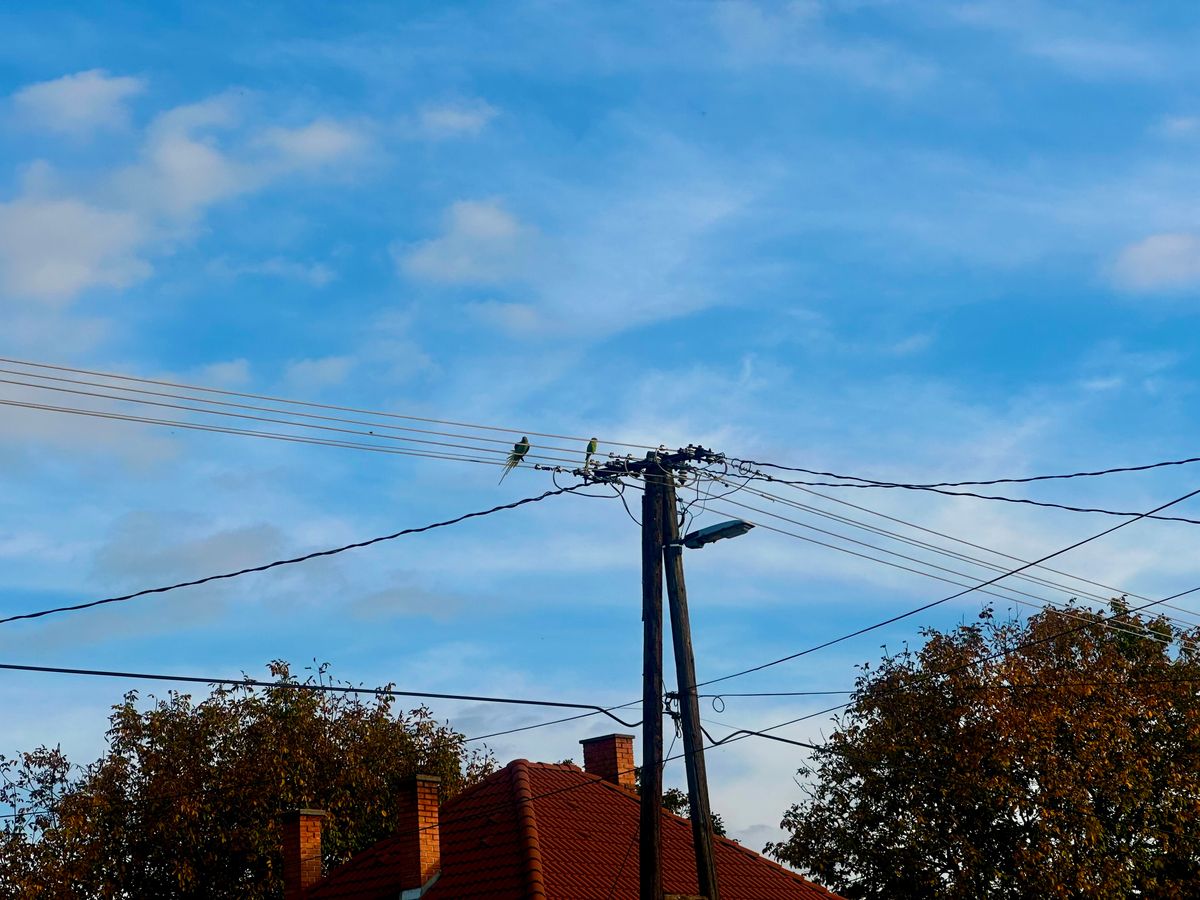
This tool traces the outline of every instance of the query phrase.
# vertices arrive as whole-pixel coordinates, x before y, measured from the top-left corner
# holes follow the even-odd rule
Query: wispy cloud
[[[19,121],[30,126],[76,138],[89,136],[98,131],[120,129],[129,125],[128,101],[146,88],[142,79],[125,76],[111,76],[103,70],[95,69],[64,76],[54,80],[29,85],[17,91],[11,99]]]
[[[93,287],[124,288],[148,276],[152,266],[139,254],[148,236],[146,223],[130,210],[106,209],[75,198],[55,199],[28,197],[0,205],[0,290],[7,296],[35,298],[56,305],[65,304],[85,289]]]
[[[266,129],[258,139],[259,143],[270,151],[272,159],[268,161],[268,166],[281,166],[287,168],[312,169],[344,161],[366,151],[370,140],[364,130],[348,124],[323,118],[295,128],[275,127]]]
[[[1114,267],[1114,277],[1118,285],[1126,290],[1138,292],[1175,291],[1200,288],[1200,235],[1189,233],[1165,233],[1152,235],[1127,246],[1120,251]]]
[[[837,9],[820,2],[762,3],[725,0],[712,6],[713,21],[725,44],[726,61],[738,67],[776,66],[825,72],[855,85],[889,93],[907,94],[927,86],[937,79],[939,72],[933,61],[885,39],[838,34],[833,22]]]
[[[411,277],[449,284],[491,284],[505,281],[522,273],[530,255],[533,232],[498,202],[488,201],[458,201],[446,212],[443,235],[413,246],[393,245],[392,253],[400,270]]]
[[[426,136],[435,139],[443,139],[463,136],[468,137],[477,136],[499,113],[498,109],[484,101],[474,100],[428,105],[422,108],[418,117],[420,128]]]
[[[152,275],[154,256],[170,251],[178,241],[190,235],[207,212],[220,203],[253,193],[294,173],[323,173],[334,162],[352,158],[368,147],[369,139],[360,129],[323,118],[299,127],[249,128],[242,101],[227,92],[196,103],[174,107],[156,116],[145,128],[135,160],[110,171],[91,174],[89,191],[63,190],[47,165],[30,167],[20,197],[0,205],[0,290],[5,298],[64,305],[91,288],[123,289]],[[278,257],[259,264],[257,273],[304,279],[319,287],[333,276],[325,266],[294,264]]]
[[[1047,4],[1033,0],[979,0],[950,7],[952,17],[961,23],[1009,37],[1025,55],[1042,60],[1069,74],[1082,78],[1134,77],[1143,78],[1161,74],[1166,67],[1162,48],[1149,43],[1132,29],[1123,29],[1121,21],[1122,5],[1109,5],[1101,12],[1099,7],[1089,12],[1077,12],[1062,4]]]
[[[355,362],[352,358],[344,356],[328,356],[328,357],[305,359],[292,361],[286,366],[285,379],[292,387],[307,389],[320,388],[343,384],[355,366]]]
[[[216,276],[231,278],[246,275],[276,278],[305,283],[315,288],[327,287],[337,277],[335,271],[327,264],[316,262],[307,262],[281,257],[272,257],[261,261],[236,263],[224,258],[218,258],[208,265],[208,271]]]
[[[1200,116],[1190,115],[1173,115],[1164,117],[1158,124],[1158,130],[1162,135],[1172,138],[1182,138],[1200,135]]]

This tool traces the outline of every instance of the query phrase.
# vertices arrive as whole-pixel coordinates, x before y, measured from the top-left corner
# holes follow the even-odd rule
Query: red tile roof
[[[441,875],[422,900],[459,900],[465,898],[552,900],[600,900],[637,898],[639,849],[637,839],[641,803],[636,796],[573,765],[554,765],[517,760],[441,807]],[[734,842],[717,837],[716,853],[722,900],[835,900],[837,896]],[[398,894],[395,838],[389,838],[350,859],[308,892],[310,900],[349,898],[356,900],[395,900]],[[664,889],[667,894],[694,894],[697,889],[690,822],[665,812],[662,825]]]

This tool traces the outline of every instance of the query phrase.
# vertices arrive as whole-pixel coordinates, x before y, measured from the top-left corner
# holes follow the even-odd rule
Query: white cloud
[[[317,288],[324,287],[335,279],[336,273],[328,266],[322,263],[310,263],[278,257],[273,257],[257,262],[235,264],[223,259],[216,260],[207,267],[211,273],[221,277],[233,277],[244,275],[272,277],[303,282]]]
[[[357,618],[369,620],[391,619],[400,617],[423,616],[444,620],[455,618],[465,605],[462,597],[455,594],[431,590],[409,579],[395,575],[388,579],[390,583],[387,587],[370,593],[352,602],[349,606],[349,613]]]
[[[126,287],[149,275],[151,266],[138,255],[146,235],[144,223],[128,211],[103,209],[74,199],[20,199],[0,205],[0,289],[5,295],[63,304],[85,288],[96,286],[115,288]]]
[[[319,168],[355,155],[365,150],[369,141],[362,132],[345,124],[327,119],[318,119],[304,126],[293,128],[272,128],[265,131],[260,140],[262,145],[274,151],[279,163],[289,167],[306,168]]]
[[[355,365],[351,358],[343,356],[329,356],[327,357],[297,360],[288,364],[285,377],[288,382],[294,386],[306,388],[320,388],[343,383]]]
[[[849,40],[826,27],[823,4],[806,0],[784,4],[763,4],[730,0],[711,7],[717,31],[726,43],[729,62],[737,67],[768,65],[823,70],[845,80],[869,88],[894,93],[907,93],[927,86],[937,75],[936,67],[929,61],[883,41]]]
[[[233,99],[222,96],[194,104],[177,107],[157,117],[149,127],[140,160],[117,173],[112,189],[123,202],[149,216],[166,216],[185,221],[214,203],[250,190],[260,183],[262,176],[246,164],[235,161],[222,149],[213,132],[232,127],[238,117]]]
[[[545,228],[521,222],[496,201],[457,202],[448,210],[443,235],[421,243],[394,243],[392,251],[399,272],[413,278],[449,286],[520,286],[521,296],[492,298],[467,304],[464,310],[487,325],[517,336],[579,334],[601,337],[651,322],[682,316],[734,297],[719,284],[722,267],[713,261],[724,249],[713,240],[748,204],[754,190],[743,183],[734,188],[721,176],[697,167],[688,154],[668,141],[656,143],[649,171],[623,174],[620,182],[582,191],[564,184],[550,197],[543,186],[540,199]]]
[[[18,198],[0,205],[0,293],[8,297],[64,305],[91,287],[124,288],[152,274],[151,256],[167,252],[194,232],[200,218],[214,205],[258,190],[297,172],[322,170],[331,163],[362,151],[369,143],[363,133],[323,118],[292,129],[275,128],[246,132],[242,102],[229,93],[181,106],[160,113],[147,127],[135,160],[110,172],[91,176],[92,191],[71,196],[46,164],[36,161],[25,168]],[[320,287],[334,276],[327,266],[274,258],[242,268],[247,272],[301,280]]]
[[[277,557],[285,546],[284,533],[271,524],[246,524],[218,530],[200,527],[199,520],[185,515],[157,511],[128,513],[112,523],[105,541],[94,553],[93,567],[96,574],[116,583],[136,582],[141,584],[185,577],[186,573],[230,571]]]
[[[1160,49],[1124,31],[1115,17],[1091,15],[1074,11],[1064,4],[1046,4],[1029,0],[978,0],[949,7],[951,16],[962,23],[1009,36],[1024,54],[1045,61],[1074,76],[1088,78],[1119,76],[1130,77],[1150,77],[1164,71],[1164,54]]]
[[[29,85],[13,94],[13,104],[20,118],[31,125],[51,131],[76,137],[86,136],[98,130],[120,128],[128,124],[127,100],[144,90],[144,82],[138,78],[109,76],[105,71],[96,69],[65,76],[55,80]]]
[[[495,201],[459,201],[447,212],[443,236],[413,246],[393,245],[393,257],[401,270],[413,278],[451,284],[482,284],[502,282],[520,273],[527,258],[532,238],[531,230]]]
[[[1114,277],[1119,286],[1131,291],[1152,291],[1177,290],[1200,286],[1200,235],[1178,232],[1152,235],[1127,246],[1120,252],[1114,268]]]
[[[206,365],[197,370],[197,377],[201,384],[209,385],[216,384],[228,387],[239,387],[248,384],[250,380],[250,366],[248,361],[242,358],[218,362]]]
[[[54,308],[23,309],[17,308],[4,313],[4,338],[9,346],[22,348],[23,355],[33,358],[77,358],[92,351],[110,337],[115,330],[113,321],[107,319],[78,315]]]
[[[892,344],[888,349],[895,356],[910,356],[922,353],[932,346],[935,339],[933,334],[926,332],[910,335]]]
[[[1168,116],[1163,118],[1159,124],[1159,132],[1165,136],[1177,138],[1200,135],[1200,116]]]
[[[1115,74],[1143,76],[1152,75],[1161,69],[1160,61],[1152,49],[1124,41],[1082,37],[1061,36],[1057,37],[1031,37],[1026,44],[1026,50],[1030,55],[1044,59],[1071,73],[1084,77],[1094,77]]]
[[[421,110],[419,118],[421,129],[428,136],[436,139],[463,136],[477,136],[490,121],[498,115],[498,109],[481,100],[465,102],[426,106]]]
[[[547,323],[535,306],[525,303],[515,303],[495,301],[485,301],[468,305],[468,310],[485,324],[511,335],[530,335],[542,330]]]

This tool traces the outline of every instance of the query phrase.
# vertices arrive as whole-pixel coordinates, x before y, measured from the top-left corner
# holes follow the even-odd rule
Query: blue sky
[[[1022,475],[1194,455],[1200,297],[1199,14],[1184,4],[794,2],[790,3],[265,4],[48,4],[1,13],[0,353],[4,356],[505,427],[668,445],[700,442],[736,455],[906,480]],[[3,661],[221,675],[260,672],[268,659],[329,660],[342,678],[425,689],[621,702],[639,695],[638,532],[617,503],[568,498],[286,571],[0,630]],[[545,490],[544,474],[520,470],[498,487],[492,469],[6,409],[0,412],[0,611],[10,613],[174,581],[426,523]],[[791,652],[949,592],[943,585],[764,531],[688,556],[699,671],[706,678]],[[846,499],[1016,555],[1040,556],[1108,526],[1113,520],[968,501],[859,493]],[[82,761],[100,751],[106,711],[126,686],[11,673],[0,679],[7,751],[59,741]],[[1186,525],[1142,522],[1059,561],[1065,571],[1150,596],[1186,589],[1200,576]],[[711,755],[714,805],[746,843],[761,847],[798,791],[796,749],[747,740]],[[932,626],[973,617],[980,601],[970,597],[855,642],[737,682],[745,690],[847,688],[858,664]],[[1196,486],[1187,469],[1029,490],[1028,497],[1145,510]],[[586,721],[496,740],[497,757],[580,758],[576,742],[601,727]],[[716,720],[761,727],[820,707],[800,701],[730,701]],[[528,712],[438,703],[434,708],[470,735],[535,720]],[[829,727],[819,719],[785,732],[811,740]],[[0,398],[28,399],[30,390],[2,385]]]

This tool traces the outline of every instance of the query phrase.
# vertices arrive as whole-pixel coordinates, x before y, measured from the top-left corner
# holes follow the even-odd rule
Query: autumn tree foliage
[[[787,811],[781,824],[792,836],[767,850],[849,898],[1186,898],[1200,893],[1200,632],[1177,628],[1164,618],[1148,620],[1114,601],[1114,620],[1081,609],[1048,609],[1023,622],[997,622],[986,612],[980,622],[947,632],[927,631],[922,649],[886,655],[878,666],[863,666],[852,701],[827,743],[798,774],[808,796]]]
[[[321,693],[277,686],[263,689],[240,686],[218,689],[199,702],[180,692],[145,702],[129,692],[111,714],[107,754],[88,766],[74,767],[58,749],[44,748],[0,761],[0,851],[0,899],[79,898],[271,898],[282,897],[281,813],[299,806],[328,810],[323,845],[326,866],[332,866],[391,833],[399,782],[418,771],[441,776],[444,800],[494,769],[490,755],[466,750],[462,735],[435,721],[427,708],[399,713],[388,696],[362,700],[355,694]],[[285,663],[270,665],[275,680],[294,684],[298,681]],[[330,683],[323,666],[305,680]]]

